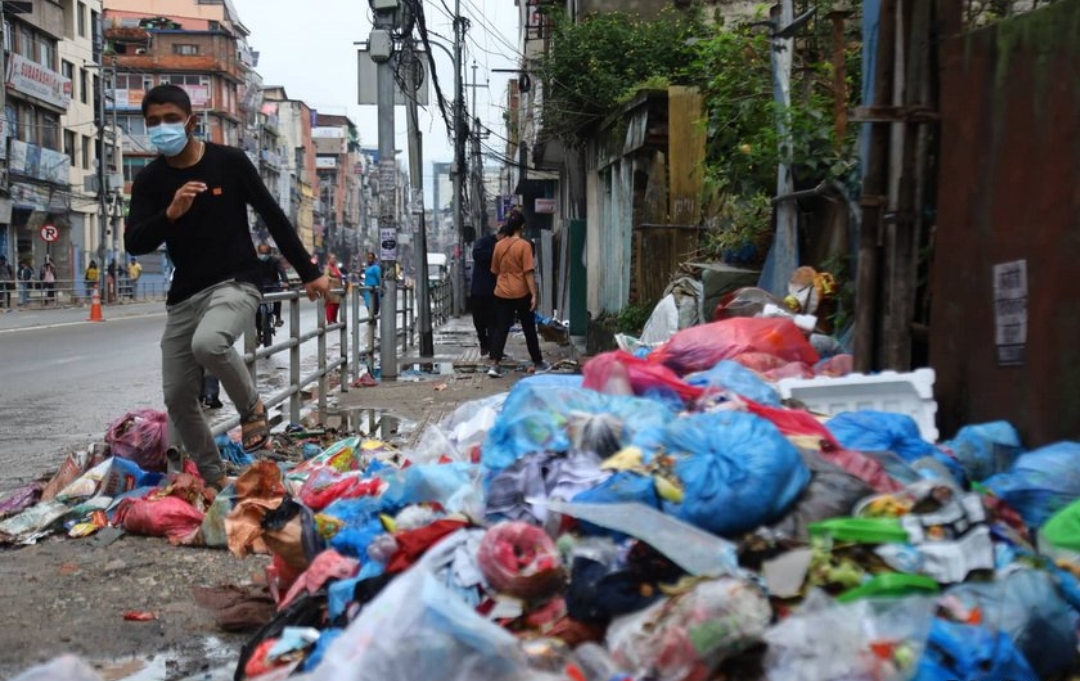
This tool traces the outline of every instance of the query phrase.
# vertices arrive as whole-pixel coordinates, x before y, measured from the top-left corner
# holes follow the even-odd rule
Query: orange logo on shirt
[[[212,189],[212,194],[215,196],[221,196],[223,193],[223,189],[220,187],[216,187]]]

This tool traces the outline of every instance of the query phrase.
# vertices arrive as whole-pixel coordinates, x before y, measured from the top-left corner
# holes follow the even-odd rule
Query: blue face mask
[[[269,260],[271,254],[259,253],[257,258],[261,261],[265,262]]]
[[[185,123],[163,123],[149,129],[149,137],[151,142],[158,151],[167,157],[178,156],[184,149],[188,142],[188,136]]]

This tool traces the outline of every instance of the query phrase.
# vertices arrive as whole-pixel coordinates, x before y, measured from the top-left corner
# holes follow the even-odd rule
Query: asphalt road
[[[162,409],[159,340],[166,320],[163,303],[105,308],[106,323],[85,323],[86,309],[22,312],[0,315],[0,492],[9,490],[56,469],[67,451],[83,448],[102,437],[109,424],[133,409],[143,407]],[[266,397],[285,386],[288,377],[288,355],[283,353],[260,363],[258,374],[261,393]],[[315,340],[304,345],[304,374],[311,373],[317,362]],[[305,303],[302,307],[302,331],[315,328],[317,322],[315,306]],[[223,391],[224,410],[213,412],[214,420],[227,418],[232,409]],[[334,333],[328,343],[328,352],[335,357],[338,344]]]

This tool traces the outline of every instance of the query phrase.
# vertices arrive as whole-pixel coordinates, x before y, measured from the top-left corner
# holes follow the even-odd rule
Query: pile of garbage
[[[1003,422],[971,426],[941,445],[922,440],[917,422],[905,414],[858,410],[826,418],[783,402],[765,367],[820,366],[821,354],[792,318],[732,317],[681,331],[660,346],[599,355],[584,366],[584,376],[537,376],[521,380],[506,394],[465,404],[405,450],[356,436],[302,448],[302,462],[252,461],[216,498],[206,495],[194,471],[160,477],[156,448],[114,455],[81,475],[66,473],[41,493],[42,502],[0,524],[0,532],[27,541],[62,524],[75,536],[99,522],[189,545],[226,548],[238,556],[270,554],[267,581],[276,610],[243,648],[236,672],[237,681],[291,677],[324,681],[560,681],[854,680],[1043,679],[1070,674],[1076,665],[1080,606],[1080,443],[1059,443],[1027,452],[1014,428]]]

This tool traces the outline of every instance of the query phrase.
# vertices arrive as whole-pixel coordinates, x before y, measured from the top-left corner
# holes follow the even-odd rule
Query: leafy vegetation
[[[768,27],[758,21],[734,27],[704,21],[701,10],[665,10],[655,21],[645,21],[624,12],[596,14],[576,22],[570,21],[562,10],[554,9],[551,50],[541,59],[538,72],[544,84],[543,122],[546,133],[575,145],[586,143],[601,122],[624,107],[639,91],[683,84],[700,88],[705,98],[707,204],[713,205],[712,228],[706,239],[707,255],[749,263],[768,251],[778,164],[787,162],[801,186],[827,183],[853,187],[857,182],[854,126],[839,140],[833,114],[837,106],[832,55],[832,21],[824,17],[833,3],[822,0],[817,17],[799,37],[794,55],[790,106],[782,107],[775,102],[772,69],[773,41]],[[860,94],[860,43],[852,39],[846,46],[847,98],[842,107],[850,110]]]

